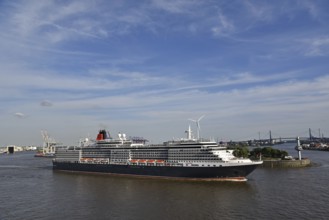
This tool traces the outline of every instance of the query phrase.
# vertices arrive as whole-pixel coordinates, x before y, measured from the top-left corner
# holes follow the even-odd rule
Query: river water
[[[311,151],[303,151],[302,156],[310,159],[318,165],[306,168],[273,169],[267,168],[259,168],[249,175],[247,182],[208,182],[182,181],[120,177],[105,175],[91,175],[53,171],[51,165],[51,158],[35,158],[33,152],[16,153],[12,155],[0,155],[0,220],[59,219],[161,219],[257,219],[328,219],[329,191],[329,152]],[[297,156],[297,152],[293,150],[293,145],[288,144],[275,147],[291,152],[292,156]]]

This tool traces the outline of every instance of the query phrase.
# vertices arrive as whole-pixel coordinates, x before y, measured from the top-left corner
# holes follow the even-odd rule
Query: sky
[[[329,136],[329,0],[285,0],[275,1],[267,0],[143,0],[139,1],[127,0],[78,0],[74,1],[58,0],[1,0],[0,5],[0,146],[12,145],[42,145],[41,131],[45,130],[57,141],[64,144],[77,144],[80,138],[95,138],[99,129],[108,129],[114,138],[120,132],[132,136],[141,136],[153,143],[184,137],[189,124],[196,135],[196,123],[192,121],[204,116],[200,122],[200,136],[224,141],[268,138],[270,129],[274,138],[283,137],[307,136],[310,127],[315,135]]]

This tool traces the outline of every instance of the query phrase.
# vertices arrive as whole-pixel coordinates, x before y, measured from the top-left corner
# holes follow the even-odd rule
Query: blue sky
[[[201,122],[201,136],[217,138],[221,140],[242,140],[267,137],[270,129],[274,136],[307,136],[308,128],[312,128],[317,135],[319,128],[325,136],[329,136],[328,120],[329,102],[329,0],[295,0],[279,1],[229,0],[225,1],[215,0],[204,1],[186,0],[112,1],[102,0],[78,1],[20,1],[2,0],[0,4],[0,86],[0,145],[5,146],[11,144],[21,145],[42,144],[40,130],[45,130],[58,141],[67,144],[77,143],[80,138],[87,136],[95,137],[99,128],[108,128],[113,135],[121,131],[130,136],[143,136],[154,143],[184,136],[184,132],[189,124],[195,131],[195,124],[189,120],[205,115]]]

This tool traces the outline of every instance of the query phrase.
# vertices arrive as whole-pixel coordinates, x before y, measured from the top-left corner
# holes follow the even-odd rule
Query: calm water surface
[[[287,169],[272,169],[258,168],[249,176],[247,182],[201,182],[162,180],[116,177],[105,175],[93,175],[66,173],[53,171],[51,165],[51,158],[35,158],[33,152],[16,153],[12,155],[0,155],[0,220],[29,219],[182,219],[320,219],[328,219],[329,191],[329,152],[309,151],[303,151],[302,156],[309,158],[318,165],[309,168]],[[298,156],[292,145],[282,145],[275,148],[288,150],[294,156]]]

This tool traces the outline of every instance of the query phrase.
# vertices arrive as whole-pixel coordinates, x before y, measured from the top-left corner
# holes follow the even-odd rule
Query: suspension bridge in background
[[[251,145],[256,145],[260,146],[265,145],[271,145],[284,143],[289,142],[296,142],[297,138],[298,137],[303,142],[311,143],[312,142],[322,142],[329,143],[329,138],[323,136],[325,135],[318,128],[319,136],[314,136],[310,127],[307,132],[303,132],[302,136],[286,137],[282,137],[274,134],[273,135],[271,129],[268,133],[268,137],[266,138],[261,138],[260,132],[258,132],[258,139],[256,139],[248,140],[248,144]]]

